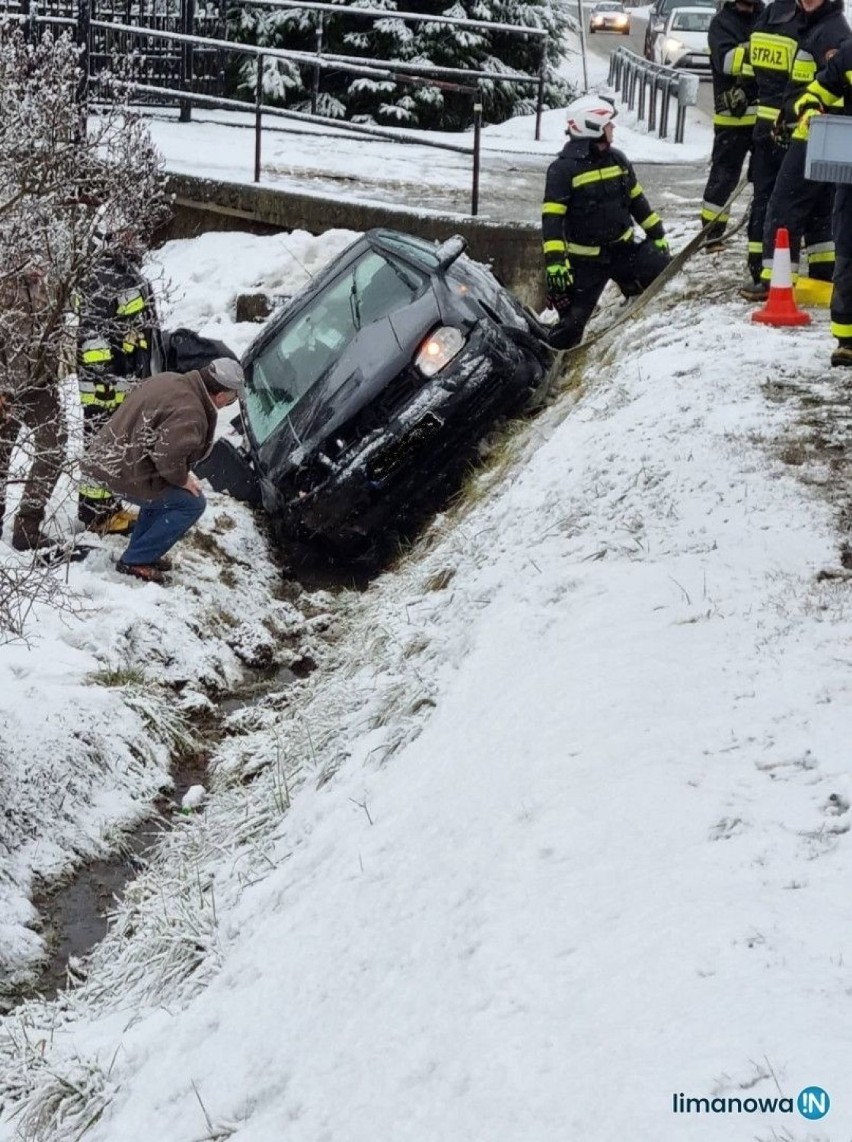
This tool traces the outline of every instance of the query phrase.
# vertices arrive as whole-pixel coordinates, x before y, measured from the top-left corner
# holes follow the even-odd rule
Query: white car
[[[653,50],[656,62],[669,66],[710,74],[710,52],[708,44],[708,31],[710,23],[715,13],[713,9],[705,7],[679,7],[672,10],[661,33],[655,39]]]

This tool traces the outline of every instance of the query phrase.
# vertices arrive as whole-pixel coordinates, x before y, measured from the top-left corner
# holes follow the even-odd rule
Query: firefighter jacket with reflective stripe
[[[708,45],[710,50],[715,110],[714,127],[753,127],[756,117],[757,86],[749,60],[749,37],[764,7],[761,0],[751,13],[737,10],[736,0],[727,0],[711,21],[708,32]],[[739,87],[746,97],[742,114],[732,114],[727,96]]]
[[[758,118],[775,122],[783,101],[800,37],[805,27],[805,14],[794,0],[773,0],[760,16],[749,38],[749,57],[757,85],[758,107]]]
[[[608,256],[608,247],[633,240],[635,221],[651,239],[663,238],[664,231],[661,219],[650,207],[629,161],[621,151],[589,140],[570,140],[548,169],[542,213],[543,249],[547,265]]]
[[[847,39],[795,102],[795,114],[800,117],[813,109],[838,110],[842,109],[845,114],[852,115],[852,39]]]
[[[81,402],[112,409],[120,403],[134,382],[151,375],[153,342],[158,335],[156,311],[150,284],[135,267],[116,258],[110,257],[101,260],[84,290],[80,309],[78,333],[78,377]]]
[[[819,70],[825,66],[837,50],[852,34],[848,23],[843,13],[843,0],[825,0],[821,7],[806,15],[807,23],[801,35],[784,98],[784,120],[790,128],[796,126],[797,118],[794,108],[795,102],[813,80]],[[807,138],[806,123],[794,130],[794,137]]]

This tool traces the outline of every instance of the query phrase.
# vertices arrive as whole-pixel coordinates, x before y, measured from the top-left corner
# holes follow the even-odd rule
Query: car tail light
[[[462,332],[455,327],[443,326],[433,331],[420,347],[413,363],[424,377],[433,377],[445,367],[462,350],[466,339]]]

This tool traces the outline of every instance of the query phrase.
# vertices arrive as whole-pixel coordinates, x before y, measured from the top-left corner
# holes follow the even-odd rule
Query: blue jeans
[[[123,563],[133,565],[152,565],[170,549],[174,544],[187,533],[205,511],[206,500],[203,494],[195,495],[185,489],[175,487],[156,499],[142,501],[123,496],[140,507],[139,515],[131,535],[129,544],[122,558]]]

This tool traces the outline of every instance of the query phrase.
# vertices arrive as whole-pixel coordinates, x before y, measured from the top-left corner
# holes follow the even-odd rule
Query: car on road
[[[440,245],[391,229],[370,229],[271,317],[242,357],[247,383],[239,420],[241,439],[221,438],[198,472],[217,489],[265,507],[279,540],[304,541],[333,553],[354,554],[368,548],[373,540],[402,529],[448,491],[478,443],[500,416],[517,412],[548,377],[554,358],[536,321],[486,267],[465,255],[465,239],[455,236]]]
[[[626,35],[630,34],[630,18],[622,3],[617,0],[602,0],[591,9],[589,21],[589,32],[593,34],[602,31],[611,31]]]
[[[673,10],[679,7],[703,7],[716,12],[716,0],[655,0],[649,11],[644,44],[644,57],[652,61],[655,57],[654,52],[655,41],[663,31],[666,23]]]
[[[708,43],[708,30],[715,13],[712,9],[697,6],[675,8],[669,16],[660,35],[656,39],[654,45],[654,55],[657,62],[670,67],[711,74],[710,50]]]

